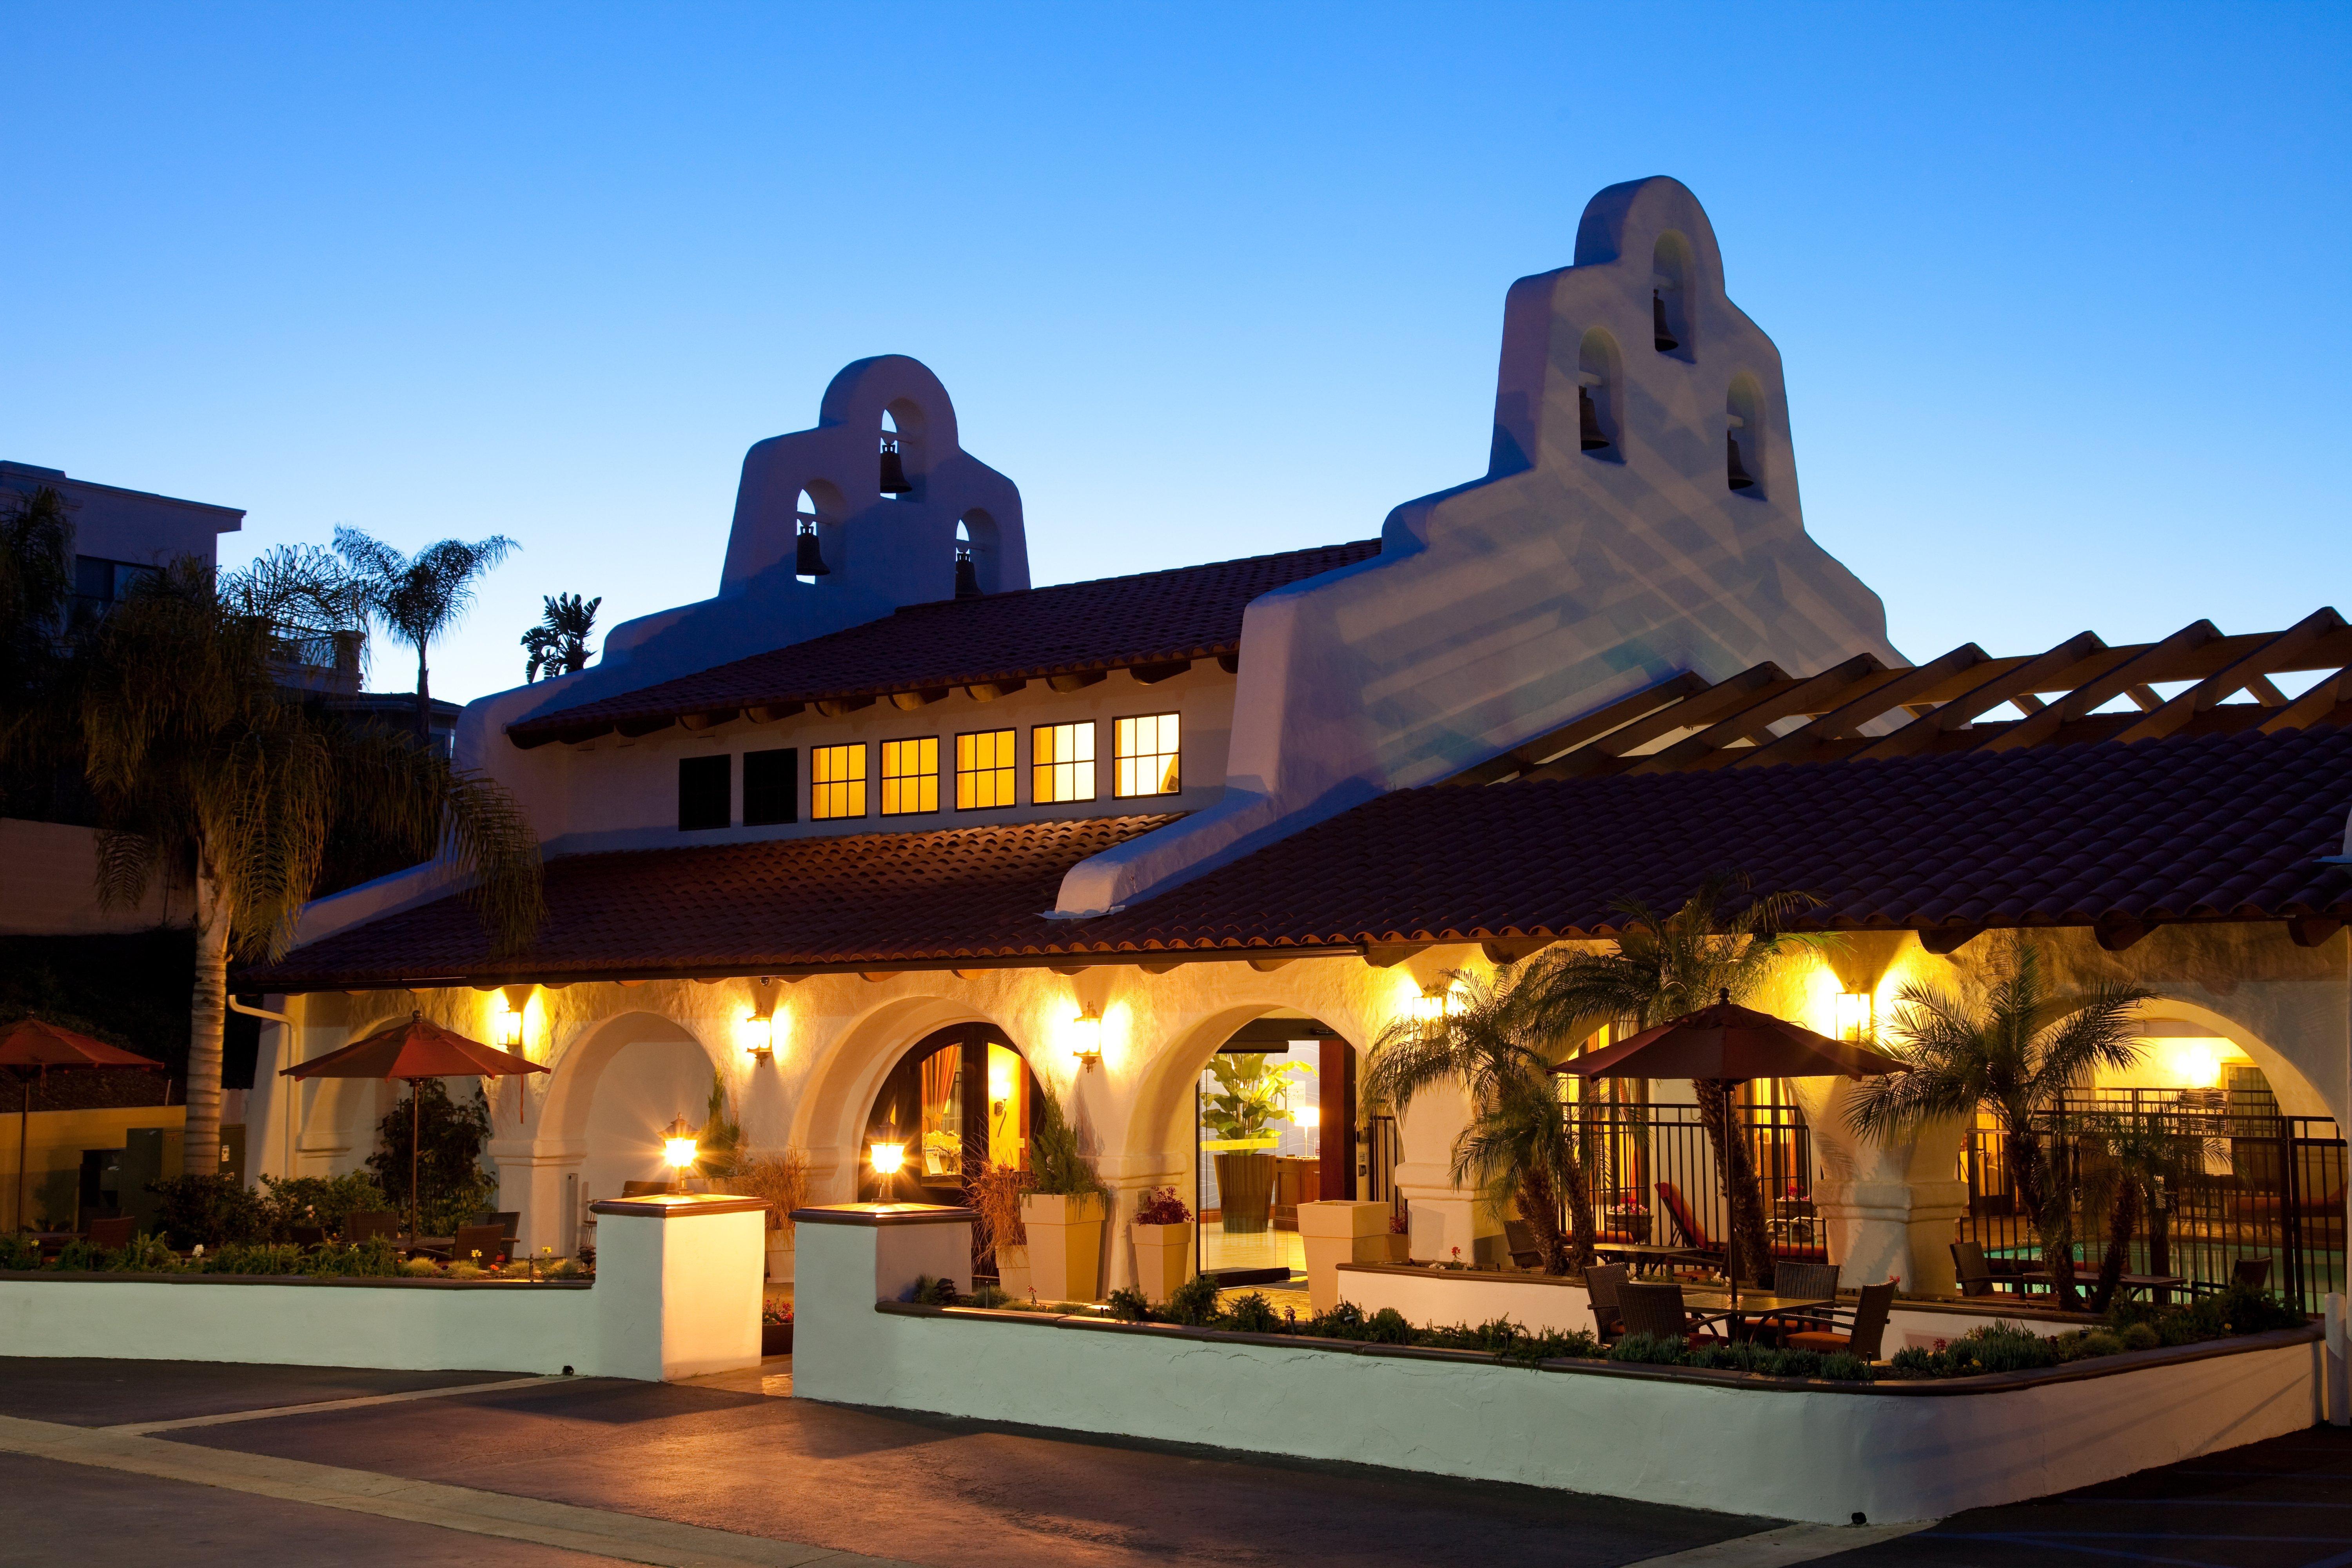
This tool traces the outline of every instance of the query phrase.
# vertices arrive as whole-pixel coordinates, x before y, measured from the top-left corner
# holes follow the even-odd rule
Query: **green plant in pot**
[[[1030,1186],[1020,1195],[1020,1214],[1034,1289],[1045,1300],[1092,1301],[1100,1285],[1102,1242],[1109,1194],[1081,1136],[1051,1090],[1040,1085],[1033,1105],[1028,1144]]]
[[[1276,1171],[1273,1124],[1288,1117],[1288,1095],[1296,1078],[1306,1070],[1300,1064],[1270,1060],[1263,1053],[1219,1053],[1208,1065],[1219,1091],[1202,1097],[1202,1122],[1216,1143],[1240,1145],[1213,1151],[1223,1230],[1228,1234],[1258,1234],[1267,1230]]]

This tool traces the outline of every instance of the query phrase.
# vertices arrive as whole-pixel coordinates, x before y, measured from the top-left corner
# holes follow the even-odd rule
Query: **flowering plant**
[[[1135,1223],[1142,1225],[1171,1225],[1189,1222],[1192,1217],[1192,1211],[1178,1195],[1173,1186],[1163,1186],[1153,1190],[1139,1205],[1135,1216]]]
[[[791,1324],[793,1321],[793,1310],[791,1303],[770,1300],[763,1304],[761,1314],[761,1323],[768,1325]]]

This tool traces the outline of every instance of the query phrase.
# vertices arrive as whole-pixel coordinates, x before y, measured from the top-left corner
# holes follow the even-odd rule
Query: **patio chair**
[[[458,1226],[449,1251],[450,1262],[478,1261],[485,1267],[510,1260],[512,1240],[496,1225]],[[478,1260],[474,1255],[478,1252],[480,1256]]]
[[[1667,1213],[1679,1237],[1679,1245],[1696,1253],[1720,1254],[1724,1249],[1722,1244],[1709,1236],[1689,1207],[1676,1184],[1662,1181],[1654,1184],[1661,1205]]]
[[[1598,1337],[1607,1342],[1622,1333],[1619,1291],[1629,1277],[1629,1268],[1624,1265],[1591,1266],[1583,1273]]]
[[[294,1245],[307,1248],[323,1247],[328,1239],[325,1227],[318,1226],[294,1226],[288,1228],[289,1238]]]
[[[1506,1243],[1510,1259],[1518,1268],[1530,1269],[1540,1268],[1543,1259],[1541,1247],[1530,1224],[1523,1219],[1505,1220]]]
[[[1713,1318],[1693,1313],[1684,1305],[1680,1283],[1626,1280],[1620,1282],[1617,1291],[1619,1313],[1624,1334],[1645,1333],[1663,1339],[1678,1339],[1694,1349],[1702,1342],[1724,1337],[1712,1330]]]
[[[345,1215],[344,1237],[347,1243],[355,1246],[373,1238],[396,1239],[401,1234],[402,1215],[394,1211],[352,1211]]]
[[[510,1240],[516,1237],[519,1229],[520,1211],[494,1211],[483,1210],[474,1215],[469,1223],[475,1226],[495,1225],[500,1227],[502,1235]]]
[[[1801,1316],[1822,1326],[1789,1332],[1785,1342],[1790,1349],[1808,1349],[1827,1353],[1845,1352],[1866,1361],[1878,1362],[1897,1283],[1892,1279],[1861,1289],[1857,1303],[1853,1308]],[[1850,1313],[1844,1333],[1834,1331],[1838,1313]]]
[[[2259,1291],[2266,1289],[2273,1259],[2266,1258],[2242,1258],[2233,1261],[2231,1279],[2232,1285],[2242,1285]]]
[[[101,1250],[119,1250],[131,1243],[137,1236],[138,1219],[133,1215],[91,1218],[88,1227],[88,1241],[91,1247]]]
[[[1980,1244],[1972,1241],[1949,1244],[1958,1284],[1963,1297],[1985,1297],[1994,1293],[1993,1277]]]

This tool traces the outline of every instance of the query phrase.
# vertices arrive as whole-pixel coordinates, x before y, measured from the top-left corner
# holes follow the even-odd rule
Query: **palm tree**
[[[1535,960],[1526,982],[1529,1004],[1543,1032],[1554,1039],[1573,1040],[1598,1025],[1630,1020],[1637,1031],[1706,1005],[1727,993],[1736,1001],[1754,993],[1795,950],[1826,947],[1832,938],[1785,930],[1790,919],[1819,901],[1809,895],[1783,893],[1752,898],[1734,914],[1724,908],[1747,884],[1738,874],[1720,871],[1706,879],[1677,910],[1662,915],[1635,901],[1620,904],[1627,922],[1608,951],[1553,952]],[[1760,1186],[1749,1142],[1735,1121],[1728,1084],[1697,1081],[1693,1089],[1731,1212],[1727,1262],[1762,1288],[1772,1282],[1772,1259]]]
[[[2081,1139],[2084,1211],[2107,1210],[2107,1246],[2090,1298],[2089,1310],[2105,1312],[2127,1268],[2130,1246],[2145,1215],[2150,1236],[2150,1273],[2168,1273],[2168,1216],[2163,1197],[2168,1183],[2176,1190],[2189,1171],[2201,1168],[2217,1141],[2168,1123],[2163,1113],[2133,1112],[2095,1118]]]
[[[2128,1068],[2141,1054],[2129,1031],[2134,1012],[2153,992],[2105,981],[2076,995],[2053,996],[2047,992],[2037,948],[2020,946],[2012,967],[1979,996],[1961,998],[1924,984],[1906,985],[1900,994],[1892,1027],[1893,1043],[1911,1070],[1867,1080],[1853,1100],[1848,1120],[1858,1133],[1876,1138],[1908,1131],[1928,1121],[1989,1113],[1996,1122],[2019,1205],[2036,1234],[2061,1307],[2075,1307],[2072,1184],[2047,1156],[2042,1125],[2062,1109],[2066,1090],[2087,1084],[2099,1068]]]
[[[31,713],[33,695],[49,685],[60,654],[73,588],[72,528],[61,494],[52,486],[41,486],[29,496],[0,495],[0,722],[12,728]]]
[[[1456,1184],[1475,1184],[1492,1212],[1499,1214],[1512,1203],[1535,1232],[1548,1274],[1563,1274],[1589,1260],[1595,1233],[1591,1197],[1578,1142],[1561,1110],[1545,1033],[1530,1003],[1523,971],[1505,964],[1489,983],[1465,972],[1447,972],[1449,1006],[1442,1017],[1398,1020],[1374,1042],[1365,1080],[1368,1099],[1402,1115],[1417,1095],[1442,1083],[1459,1084],[1474,1107],[1474,1119],[1454,1142],[1452,1177]]]
[[[288,947],[331,836],[342,829],[403,846],[419,861],[437,854],[472,885],[469,895],[502,952],[526,945],[542,910],[537,842],[515,801],[490,779],[455,769],[436,749],[377,729],[354,731],[310,713],[279,684],[288,633],[263,607],[274,588],[187,560],[168,568],[116,605],[77,649],[73,674],[52,692],[68,728],[101,817],[100,891],[109,901],[136,900],[160,865],[189,867],[196,878],[196,960],[192,1002],[184,1161],[191,1175],[217,1171],[219,1084],[227,960],[272,958]]]
[[[543,668],[551,678],[586,669],[591,655],[585,641],[592,633],[602,597],[583,602],[579,595],[545,595],[542,621],[521,635],[520,642],[528,655],[526,680],[534,683]]]
[[[520,546],[502,534],[474,542],[446,539],[409,557],[355,529],[337,527],[333,547],[350,565],[369,615],[398,641],[415,649],[417,659],[415,731],[420,742],[430,739],[430,715],[427,658],[428,643],[455,628],[472,604],[475,581]]]

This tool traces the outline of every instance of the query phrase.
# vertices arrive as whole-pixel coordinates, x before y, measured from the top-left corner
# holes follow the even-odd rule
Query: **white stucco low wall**
[[[0,1354],[372,1367],[405,1370],[499,1370],[521,1373],[600,1373],[597,1289],[583,1285],[499,1286],[388,1282],[379,1285],[198,1276],[157,1278],[151,1280],[0,1275]]]
[[[1391,1307],[1416,1326],[1476,1325],[1504,1316],[1529,1331],[1591,1331],[1596,1327],[1584,1285],[1538,1275],[1478,1273],[1378,1266],[1342,1265],[1336,1270],[1339,1299],[1359,1305],[1369,1314]]]
[[[2291,1342],[2196,1359],[2158,1351],[2133,1370],[1978,1392],[1795,1391],[1597,1367],[1590,1371],[1531,1371],[1423,1352],[1297,1345],[1094,1321],[1018,1322],[963,1312],[865,1310],[861,1324],[834,1324],[836,1361],[819,1397],[845,1403],[1360,1463],[1825,1523],[1921,1520],[2048,1494],[2299,1430],[2319,1420],[2316,1344]]]

